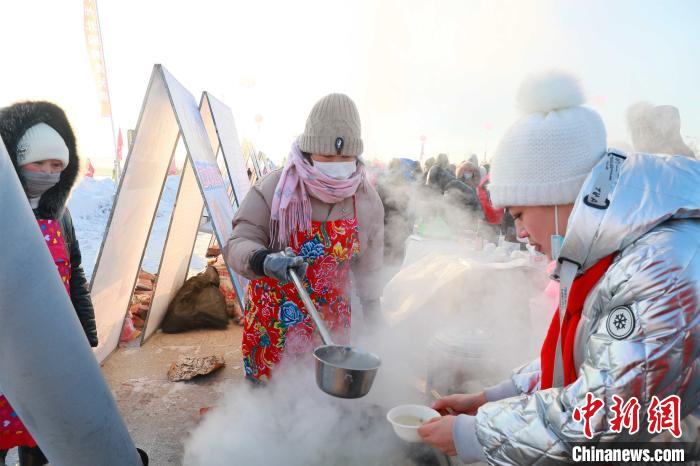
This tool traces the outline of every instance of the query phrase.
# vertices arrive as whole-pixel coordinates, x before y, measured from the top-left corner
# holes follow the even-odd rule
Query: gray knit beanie
[[[343,94],[334,93],[324,97],[315,104],[308,117],[304,133],[300,137],[298,141],[301,150],[312,154],[331,155],[358,156],[363,153],[363,142],[361,138],[361,126],[359,113],[355,104],[349,97]]]

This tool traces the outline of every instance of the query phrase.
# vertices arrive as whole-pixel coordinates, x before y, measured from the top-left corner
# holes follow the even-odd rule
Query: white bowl
[[[408,442],[421,442],[422,440],[418,433],[419,427],[425,422],[433,418],[442,416],[436,410],[422,405],[401,405],[391,409],[387,414],[387,420],[391,423],[396,434],[402,439]]]

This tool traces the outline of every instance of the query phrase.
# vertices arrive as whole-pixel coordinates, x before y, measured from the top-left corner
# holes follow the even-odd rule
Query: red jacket
[[[504,209],[496,209],[491,202],[489,194],[486,187],[490,180],[490,174],[487,174],[481,181],[477,189],[478,197],[487,222],[493,225],[502,223],[504,213]]]

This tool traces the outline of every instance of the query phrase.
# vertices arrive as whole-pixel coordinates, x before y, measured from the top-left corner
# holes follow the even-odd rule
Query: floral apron
[[[0,392],[0,449],[6,450],[18,446],[35,447],[36,443],[27,430],[4,396]],[[70,284],[71,270],[70,261],[59,220],[37,220],[37,221],[56,265],[60,276],[67,291],[70,295]]]
[[[244,323],[242,349],[246,378],[258,381],[269,381],[271,370],[283,357],[308,355],[314,347],[320,344],[320,337],[314,336],[315,326],[300,298],[293,283],[281,285],[276,279],[266,278],[250,281]],[[309,264],[304,282],[306,289],[317,308],[329,331],[337,343],[349,343],[351,318],[349,273],[351,261],[359,255],[360,249],[357,218],[355,214],[353,218],[324,222],[313,222],[311,231],[297,232],[290,242],[291,248]]]

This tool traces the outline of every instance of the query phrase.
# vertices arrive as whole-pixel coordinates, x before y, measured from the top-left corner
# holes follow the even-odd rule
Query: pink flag
[[[177,170],[174,157],[173,158],[167,174],[170,175],[177,175]]]
[[[95,170],[89,158],[88,157],[87,164],[85,175],[87,177],[93,178]]]
[[[121,127],[119,130],[117,142],[117,160],[120,161],[122,160],[123,138],[122,135]]]

